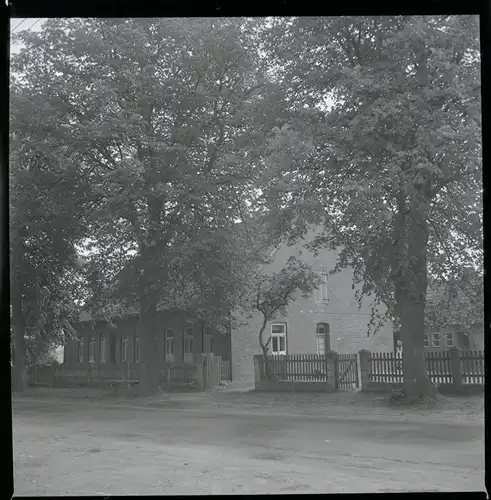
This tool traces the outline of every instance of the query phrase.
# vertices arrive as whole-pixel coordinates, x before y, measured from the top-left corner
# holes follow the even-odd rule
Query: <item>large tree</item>
[[[321,216],[326,225],[325,234],[315,243],[341,248],[338,268],[353,266],[355,281],[363,282],[363,294],[373,293],[389,306],[388,313],[400,322],[403,344],[404,384],[409,401],[435,393],[425,373],[424,348],[425,297],[429,272],[434,277],[457,277],[464,266],[482,267],[481,164],[479,31],[477,18],[470,16],[403,16],[398,17],[274,19],[270,21],[265,49],[275,61],[271,71],[287,90],[292,117],[287,125],[277,129],[271,145],[270,167],[265,182],[265,196],[270,206],[281,207],[294,237],[305,228],[304,220]],[[385,318],[373,318],[372,327]]]
[[[75,318],[77,307],[76,302],[81,296],[79,263],[74,245],[84,235],[86,215],[91,201],[90,190],[77,162],[77,155],[66,156],[61,144],[47,136],[44,127],[44,103],[37,92],[27,88],[21,88],[14,79],[11,86],[10,139],[10,250],[11,280],[11,330],[14,338],[16,379],[13,384],[18,392],[24,389],[25,364],[37,354],[42,354],[53,345],[64,341],[66,335],[74,332],[69,323]]]
[[[265,61],[261,60],[256,41],[256,21],[241,19],[54,19],[46,22],[39,33],[26,32],[22,37],[25,48],[13,62],[21,77],[20,84],[37,92],[44,98],[45,133],[65,145],[67,155],[76,152],[98,197],[94,202],[98,211],[89,234],[133,270],[125,276],[135,294],[139,312],[141,336],[142,386],[150,392],[155,391],[158,383],[157,336],[157,305],[171,290],[172,259],[170,253],[181,240],[189,241],[196,232],[230,227],[240,211],[258,173],[254,160],[263,153],[265,138],[281,108],[281,94],[265,78]],[[98,266],[93,266],[93,278],[102,275],[104,266],[114,275],[114,263],[99,253]]]

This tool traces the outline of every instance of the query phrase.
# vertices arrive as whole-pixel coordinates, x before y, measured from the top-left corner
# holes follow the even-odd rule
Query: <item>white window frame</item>
[[[433,333],[432,336],[432,347],[439,348],[441,345],[441,340],[440,333]]]
[[[184,363],[188,364],[192,364],[194,361],[194,344],[195,340],[194,333],[192,328],[187,328],[184,333],[184,342],[183,359]]]
[[[430,347],[430,342],[429,335],[430,334],[426,333],[424,335],[424,347]]]
[[[165,332],[165,361],[169,363],[170,363],[174,362],[175,358],[175,339],[174,330],[172,329],[166,329]]]
[[[138,330],[136,331],[135,332],[135,337],[134,335],[135,341],[135,348],[134,355],[135,363],[139,363],[140,361],[140,339]]]
[[[96,337],[94,336],[92,336],[89,341],[89,363],[95,363],[95,355]]]
[[[84,337],[82,336],[81,335],[78,339],[78,363],[83,363],[84,361]]]
[[[106,363],[107,355],[107,342],[106,338],[104,334],[100,334],[100,363]]]
[[[328,273],[324,270],[319,273],[320,281],[321,281],[315,295],[316,297],[316,303],[321,304],[325,304],[329,302],[328,289]]]
[[[203,348],[204,353],[213,353],[214,351],[213,346],[214,348],[214,338],[213,334],[204,334],[204,350]]]
[[[321,355],[325,354],[325,335],[321,334],[316,334],[316,353]]]
[[[445,335],[445,347],[446,347],[450,348],[455,346],[454,337],[454,336],[453,332],[447,332]],[[450,343],[448,342],[450,339]]]
[[[271,328],[269,350],[271,354],[276,355],[287,355],[287,323],[272,323]],[[277,352],[273,350],[273,344],[276,337],[277,339],[284,338],[284,349],[279,349],[281,345],[281,341],[277,340],[278,348]],[[273,332],[273,328],[281,326],[284,330],[281,332]]]
[[[122,363],[125,363],[129,361],[128,356],[128,346],[129,340],[127,336],[125,336],[121,338],[121,350],[120,354],[121,354],[120,358]]]
[[[325,352],[326,335],[329,335],[329,327],[328,323],[324,322],[317,322],[316,325],[316,353],[319,354],[324,354]],[[322,349],[320,349],[319,344],[319,340],[322,339],[322,345],[323,343]],[[324,330],[324,332],[319,332],[321,325]]]

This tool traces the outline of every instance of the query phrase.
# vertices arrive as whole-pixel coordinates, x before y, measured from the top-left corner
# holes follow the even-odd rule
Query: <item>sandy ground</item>
[[[450,410],[447,403],[445,418],[390,411],[366,418],[373,410],[387,410],[374,403],[371,407],[362,397],[352,397],[351,412],[348,404],[328,398],[311,397],[295,398],[224,393],[220,394],[127,401],[64,401],[45,398],[20,398],[13,401],[15,495],[77,495],[303,493],[416,491],[484,491],[484,429],[482,416],[468,418],[455,406]]]

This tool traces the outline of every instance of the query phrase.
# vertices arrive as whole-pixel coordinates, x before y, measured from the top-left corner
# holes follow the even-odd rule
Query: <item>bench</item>
[[[138,380],[112,379],[114,380],[109,380],[105,381],[110,385],[113,395],[118,396],[126,396],[134,395],[134,387],[141,382]]]

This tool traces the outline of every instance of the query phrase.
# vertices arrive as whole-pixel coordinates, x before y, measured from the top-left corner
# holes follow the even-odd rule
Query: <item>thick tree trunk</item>
[[[427,376],[424,352],[425,300],[427,285],[427,243],[428,239],[427,226],[428,205],[419,196],[414,202],[407,216],[408,227],[407,238],[408,243],[407,248],[406,271],[396,285],[396,300],[401,322],[401,334],[403,346],[403,374],[405,396],[408,403],[436,397],[436,390]]]
[[[141,350],[140,371],[140,384],[142,394],[147,395],[155,394],[158,390],[160,373],[159,372],[160,367],[158,347],[157,314],[156,303],[143,299],[140,305],[140,314],[139,321]]]
[[[25,351],[26,353],[25,336],[25,323],[23,314],[20,290],[18,284],[12,284],[11,300],[12,308],[12,328],[15,340],[15,363],[14,368],[15,378],[12,382],[13,386],[17,392],[23,392],[25,388],[26,384]]]

